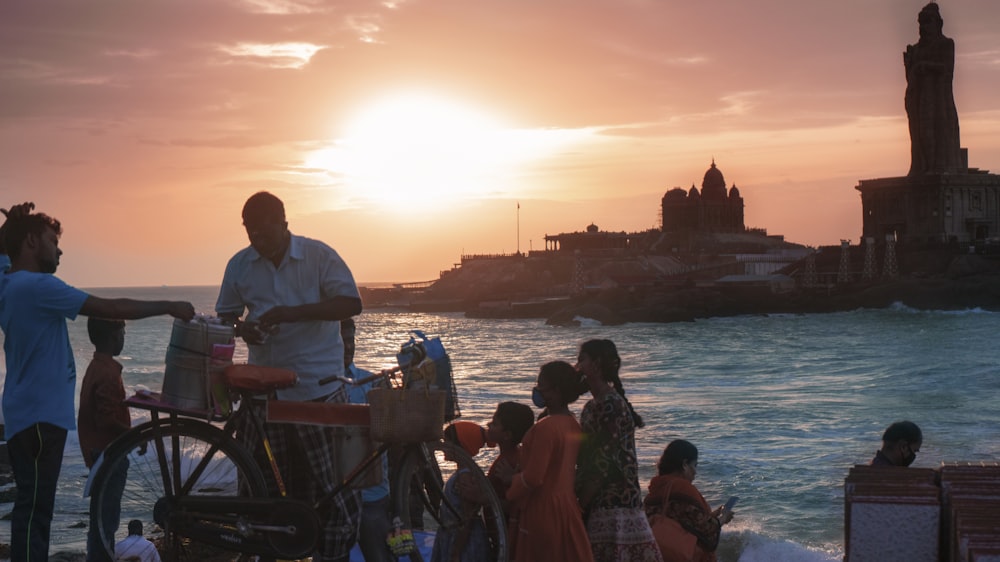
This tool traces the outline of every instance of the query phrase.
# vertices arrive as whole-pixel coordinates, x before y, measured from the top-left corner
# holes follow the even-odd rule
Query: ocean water
[[[828,314],[746,316],[670,324],[630,324],[608,328],[589,321],[580,327],[552,327],[539,320],[470,320],[459,314],[426,314],[373,308],[359,317],[357,365],[372,370],[393,366],[395,354],[414,328],[441,337],[452,359],[464,419],[486,423],[499,401],[514,400],[530,404],[530,393],[540,364],[557,358],[573,362],[580,342],[597,337],[614,339],[622,356],[622,375],[627,395],[648,424],[637,432],[641,483],[646,487],[665,444],[678,437],[692,441],[700,450],[697,485],[711,505],[720,505],[730,494],[741,497],[733,523],[724,528],[718,557],[724,561],[835,561],[843,558],[843,482],[850,465],[867,462],[878,448],[880,434],[891,421],[910,418],[921,426],[926,438],[914,466],[935,467],[942,462],[1000,459],[1000,358],[994,341],[1000,332],[1000,314],[980,311],[928,312],[899,307]],[[160,389],[171,321],[166,317],[129,322],[122,361],[126,386]],[[73,432],[67,446],[56,506],[52,550],[83,550],[87,505],[81,494],[87,474]],[[93,289],[94,295],[191,300],[199,312],[211,314],[217,289],[211,287]],[[69,323],[80,380],[92,353],[83,319]],[[9,524],[0,522],[0,542],[9,542]],[[492,460],[492,451],[479,456],[484,467]],[[235,360],[246,360],[246,350],[240,346]],[[11,508],[0,504],[0,514]]]

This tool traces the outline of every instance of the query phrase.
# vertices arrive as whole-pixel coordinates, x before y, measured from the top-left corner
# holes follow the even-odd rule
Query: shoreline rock
[[[564,270],[560,275],[543,275],[538,272],[567,268],[560,258],[533,264],[528,260],[484,260],[451,272],[410,305],[409,310],[464,312],[468,318],[544,318],[550,325],[578,325],[582,319],[593,319],[609,326],[630,322],[689,322],[700,318],[727,317],[751,314],[782,314],[842,312],[858,309],[884,309],[897,303],[917,310],[951,310],[978,309],[1000,312],[1000,257],[964,254],[948,251],[936,250],[900,254],[900,275],[894,279],[803,287],[801,283],[804,264],[799,263],[782,270],[786,284],[778,288],[765,282],[728,283],[709,278],[662,277],[648,283],[623,286],[609,283],[569,298]],[[826,279],[836,270],[838,257],[830,252],[818,254]]]

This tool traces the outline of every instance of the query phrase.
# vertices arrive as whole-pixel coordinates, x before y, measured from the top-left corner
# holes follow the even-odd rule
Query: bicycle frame
[[[307,553],[295,549],[304,544],[313,544],[319,531],[319,525],[311,521],[324,506],[350,486],[357,487],[362,478],[393,446],[385,442],[368,454],[357,464],[329,491],[310,505],[290,499],[265,430],[267,425],[278,423],[305,423],[330,426],[363,427],[369,425],[368,405],[284,401],[272,398],[262,399],[255,395],[256,389],[232,388],[240,393],[239,405],[225,418],[208,412],[181,409],[159,401],[154,393],[129,398],[128,405],[150,411],[150,421],[132,429],[150,435],[163,487],[169,498],[157,503],[155,520],[163,527],[205,544],[231,548],[250,553],[297,559]],[[236,438],[240,428],[254,426],[281,498],[261,497],[257,498],[214,496],[207,498],[191,495],[193,486],[222,447],[224,441],[231,441],[245,448],[245,443]],[[178,444],[169,444],[169,427],[192,423],[201,423],[220,429],[220,435],[186,471],[182,470],[180,456],[165,450]],[[273,549],[274,540],[256,542],[247,539],[255,530],[274,536],[288,535],[293,550]],[[274,525],[269,523],[276,509],[300,525]],[[199,525],[200,520],[211,520],[213,525]],[[218,522],[227,520],[231,524],[220,526]],[[420,448],[418,443],[403,448]]]
[[[184,410],[160,401],[158,395],[149,392],[126,400],[130,406],[150,411],[150,421],[133,428],[109,446],[106,471],[95,468],[94,495],[102,497],[113,467],[128,467],[129,458],[138,461],[141,455],[156,480],[162,480],[144,505],[152,508],[153,519],[177,546],[184,538],[228,550],[287,559],[302,558],[311,552],[321,531],[317,512],[350,486],[359,487],[365,474],[398,444],[381,443],[342,476],[340,482],[311,504],[289,498],[265,430],[269,424],[283,423],[354,427],[371,425],[368,405],[355,404],[285,401],[258,397],[294,383],[294,372],[240,364],[225,377],[228,388],[240,395],[239,406],[223,417],[208,411]],[[459,519],[458,507],[442,497],[441,473],[435,453],[446,443],[401,443],[400,465],[420,467],[419,500],[440,524],[443,512]],[[249,480],[249,495],[243,495],[243,485],[211,495],[211,489],[198,482],[202,473],[212,471],[211,464],[219,458],[226,459]],[[268,496],[263,481],[261,460],[252,461],[245,441],[236,438],[242,428],[255,427],[281,497]],[[401,515],[400,497],[408,496],[413,484],[407,479],[385,476],[390,482],[394,514]],[[188,444],[189,439],[201,445],[195,462],[182,466],[179,441]],[[115,526],[102,530],[106,548],[113,548]],[[492,494],[492,489],[479,468],[479,478]],[[144,455],[146,445],[155,452],[155,459]],[[474,461],[466,456],[465,465],[475,467]],[[499,509],[499,501],[494,498],[492,505]],[[378,376],[389,377],[390,370]]]

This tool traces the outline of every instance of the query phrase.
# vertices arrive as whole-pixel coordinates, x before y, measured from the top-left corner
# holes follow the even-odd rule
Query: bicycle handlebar
[[[324,378],[319,381],[319,385],[323,385],[338,381],[344,384],[354,386],[363,385],[374,381],[380,379],[389,377],[393,373],[401,371],[403,367],[397,366],[392,368],[383,370],[376,374],[357,380],[348,377],[336,375]]]

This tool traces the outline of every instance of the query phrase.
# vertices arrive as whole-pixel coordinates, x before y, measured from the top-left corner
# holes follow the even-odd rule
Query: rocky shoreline
[[[591,320],[610,325],[632,322],[688,322],[703,318],[761,314],[827,313],[863,309],[883,309],[897,304],[920,310],[954,310],[977,309],[1000,312],[1000,257],[948,252],[925,252],[901,255],[899,274],[888,279],[836,283],[830,282],[804,287],[801,263],[753,282],[723,283],[715,279],[673,278],[665,277],[649,283],[592,288],[569,297],[565,280],[570,265],[553,260],[537,263],[526,260],[498,260],[473,264],[451,272],[405,306],[409,310],[464,312],[466,316],[480,318],[541,318],[554,325],[569,325]],[[615,272],[617,263],[609,261],[608,269]]]

